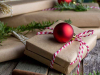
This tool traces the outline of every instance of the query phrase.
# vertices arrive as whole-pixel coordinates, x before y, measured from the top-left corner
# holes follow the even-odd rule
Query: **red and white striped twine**
[[[90,8],[95,9],[100,9],[99,7],[91,6],[90,7]]]
[[[71,62],[70,65],[72,65],[77,62],[78,58],[79,60],[78,69],[77,70],[77,74],[79,74],[79,70],[80,64],[82,57],[84,48],[83,45],[85,45],[87,49],[87,53],[86,56],[89,52],[89,46],[83,41],[81,37],[86,37],[92,35],[94,32],[94,30],[87,30],[89,31],[85,31],[82,33],[78,33],[80,34],[76,35],[75,40],[73,40],[67,43],[57,51],[55,52],[51,61],[50,66],[52,69],[53,67],[53,65],[56,57],[58,53],[69,45],[74,41],[76,41],[80,42],[79,51],[76,59],[74,60],[76,61]],[[48,34],[53,34],[53,32],[38,32],[37,35]],[[46,27],[46,29],[48,29],[52,30],[54,29],[50,27]],[[89,33],[91,34],[85,35],[88,33]],[[92,33],[90,33],[90,32],[91,32]]]
[[[61,8],[50,8],[42,10],[43,11],[50,11],[59,9]],[[100,9],[99,7],[91,6],[89,7],[92,9]]]

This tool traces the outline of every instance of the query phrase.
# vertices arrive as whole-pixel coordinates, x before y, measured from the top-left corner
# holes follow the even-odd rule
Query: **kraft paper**
[[[42,11],[29,13],[13,17],[11,17],[0,19],[0,21],[1,21],[8,25],[8,26],[15,27],[22,25],[26,25],[33,21],[40,22],[45,21],[49,21],[53,22],[51,21],[62,20],[66,20],[70,19],[72,21],[72,25],[74,25],[78,27],[83,27],[87,28],[88,26],[88,28],[92,27],[92,28],[96,27],[100,27],[100,15],[99,17],[100,13],[100,9],[91,9],[88,11],[81,12],[67,11]],[[98,6],[98,4],[96,3],[91,3],[87,5],[94,6]]]
[[[7,14],[2,14],[4,13],[0,12],[0,18],[10,17],[13,16],[27,13],[35,11],[37,11],[49,8],[53,7],[55,3],[55,0],[16,0],[14,1],[6,1],[4,2],[5,4],[10,6],[11,8],[11,12]]]
[[[1,43],[2,46],[0,46],[0,62],[2,62],[14,59],[18,58],[22,56],[23,56],[24,53],[23,53],[25,49],[25,45],[21,42],[20,43],[20,39],[19,41],[16,37],[12,36],[10,37],[6,39],[4,39],[6,40]],[[32,36],[36,35],[37,31],[40,31],[38,30],[33,31],[35,32],[30,32],[29,34],[25,35],[29,38],[34,37]]]

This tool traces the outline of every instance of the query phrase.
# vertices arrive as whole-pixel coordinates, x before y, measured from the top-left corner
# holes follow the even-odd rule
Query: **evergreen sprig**
[[[2,22],[0,22],[0,44],[4,39],[8,38],[6,37],[10,35],[9,33],[11,33],[12,28],[7,26]]]
[[[76,4],[71,2],[72,3],[61,2],[63,3],[58,4],[60,3],[56,3],[56,6],[53,7],[57,9],[55,10],[58,10],[63,11],[68,10],[81,11],[86,11],[90,9],[91,8],[87,5],[84,5],[81,3]]]
[[[29,32],[34,30],[35,29],[40,29],[41,30],[45,28],[46,27],[48,27],[55,23],[56,22],[44,21],[46,22],[43,21],[42,23],[36,22],[34,21],[25,26],[26,25],[19,26],[15,28],[7,26],[7,25],[0,21],[0,42],[1,44],[3,40],[4,42],[4,38],[5,40],[8,36],[12,35],[12,31],[16,31],[18,33],[25,32],[23,31],[28,31]],[[71,20],[69,19],[70,20],[65,20],[65,22],[71,24]],[[56,23],[58,21],[57,19]]]

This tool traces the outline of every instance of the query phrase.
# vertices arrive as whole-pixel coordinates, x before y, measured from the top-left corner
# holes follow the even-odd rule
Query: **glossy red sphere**
[[[59,5],[61,2],[65,2],[69,3],[73,0],[58,0]]]
[[[60,23],[56,26],[55,27],[53,31],[54,38],[59,42],[64,43],[70,41],[72,39],[74,32],[73,28],[72,27],[72,26],[67,23]]]

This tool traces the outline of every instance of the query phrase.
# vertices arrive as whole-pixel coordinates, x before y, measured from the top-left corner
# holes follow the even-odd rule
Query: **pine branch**
[[[0,44],[5,38],[6,40],[7,36],[11,35],[8,33],[11,33],[11,30],[14,28],[8,27],[2,22],[0,22]]]
[[[29,32],[34,30],[35,29],[40,29],[41,30],[45,28],[46,27],[48,27],[55,23],[56,22],[45,21],[47,22],[42,21],[44,22],[40,23],[34,21],[25,26],[24,25],[20,26],[16,27],[18,28],[13,28],[5,25],[4,23],[0,21],[0,42],[1,44],[3,40],[4,41],[7,37],[12,35],[12,31],[16,31],[18,33],[25,32],[23,31],[28,31]],[[65,22],[71,24],[71,20],[65,20]],[[57,19],[56,23],[58,21]]]
[[[68,10],[81,11],[86,11],[90,9],[91,8],[87,5],[83,5],[82,3],[74,4],[76,3],[70,3],[62,2],[61,4],[57,3],[56,2],[56,6],[53,7],[57,9],[55,10],[65,11],[63,10]]]

